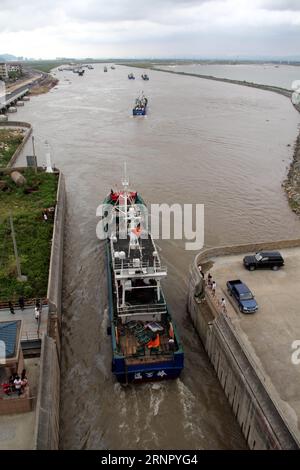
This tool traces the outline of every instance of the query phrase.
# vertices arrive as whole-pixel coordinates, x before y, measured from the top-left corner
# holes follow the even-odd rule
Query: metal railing
[[[152,304],[142,305],[130,305],[123,307],[118,307],[118,316],[138,315],[155,314],[163,314],[167,313],[167,308],[165,303],[161,303],[163,304],[158,304],[150,305]]]

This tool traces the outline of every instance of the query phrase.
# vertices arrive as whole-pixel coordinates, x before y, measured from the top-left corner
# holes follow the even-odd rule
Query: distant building
[[[8,75],[7,64],[4,62],[0,62],[0,78],[1,80],[6,81],[8,79]]]
[[[21,75],[23,72],[23,66],[21,62],[10,62],[12,61],[6,63],[8,73],[12,72],[15,72]]]

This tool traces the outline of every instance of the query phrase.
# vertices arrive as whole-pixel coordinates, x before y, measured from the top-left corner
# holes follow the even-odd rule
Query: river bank
[[[48,74],[44,74],[42,78],[38,80],[38,82],[33,85],[30,89],[30,95],[35,96],[49,92],[50,90],[58,84],[59,80]]]

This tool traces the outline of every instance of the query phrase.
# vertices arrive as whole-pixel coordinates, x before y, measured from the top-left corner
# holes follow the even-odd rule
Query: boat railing
[[[158,314],[163,314],[167,313],[167,308],[165,303],[160,303],[162,304],[158,304],[150,305],[152,304],[142,305],[127,305],[123,307],[118,307],[118,316],[121,317],[131,315],[142,315],[153,314],[151,315]]]
[[[161,266],[159,260],[149,260],[141,261],[138,257],[139,263],[133,259],[126,259],[122,260],[118,259],[114,259],[114,269],[116,270],[133,269],[137,271],[140,270],[146,269],[153,272],[159,271],[157,272],[166,271],[167,273],[167,267]]]

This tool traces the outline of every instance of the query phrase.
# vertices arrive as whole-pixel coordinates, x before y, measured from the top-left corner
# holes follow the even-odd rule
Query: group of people
[[[25,308],[25,301],[23,296],[20,296],[18,300],[19,306],[22,312]],[[11,314],[15,314],[14,306],[12,302],[13,301],[9,301],[8,303],[9,309],[11,313]]]
[[[34,315],[36,321],[39,322],[42,311],[42,303],[38,298],[36,301]],[[25,302],[24,297],[20,296],[18,301],[19,307],[21,310],[22,312],[25,308]],[[12,301],[9,301],[8,304],[11,314],[15,314],[15,309],[13,304]]]
[[[2,385],[3,391],[6,395],[10,395],[13,393],[17,393],[18,395],[19,396],[23,394],[24,390],[28,383],[28,380],[26,375],[26,371],[24,368],[20,376],[18,373],[16,373],[12,374],[9,379],[9,381],[3,384]]]
[[[211,288],[212,294],[212,296],[215,297],[216,295],[216,289],[217,285],[215,281],[213,279],[211,274],[209,273],[208,272],[207,279],[207,285],[210,290]],[[220,303],[223,313],[226,313],[226,301],[224,297],[222,297]],[[199,266],[199,271],[202,276],[204,280],[205,276],[201,266]]]

